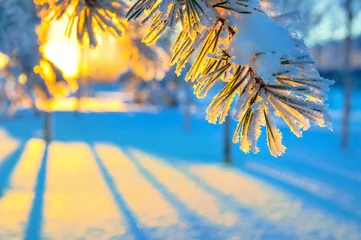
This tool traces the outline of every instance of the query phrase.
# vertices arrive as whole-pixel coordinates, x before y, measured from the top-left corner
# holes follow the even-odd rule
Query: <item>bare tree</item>
[[[351,90],[352,86],[351,81],[351,68],[350,59],[351,49],[352,25],[353,17],[352,0],[346,0],[345,4],[345,8],[347,15],[347,33],[346,37],[344,41],[344,67],[342,77],[344,84],[344,102],[342,130],[342,144],[343,149],[348,147],[349,129],[349,123],[351,107]]]
[[[226,120],[223,127],[223,158],[224,163],[228,164],[232,164],[233,163],[231,149],[231,122],[232,120],[230,116],[229,115],[226,119]]]
[[[51,128],[52,124],[51,125],[52,119],[52,115],[50,110],[48,109],[47,108],[45,112],[44,110],[45,117],[44,115],[44,128],[43,126],[44,132],[44,139],[46,143],[50,143],[51,141],[51,136],[52,136],[51,132]]]
[[[189,82],[184,82],[184,95],[185,99],[184,112],[184,116],[183,127],[186,132],[189,132],[191,128],[191,100],[189,94],[189,89],[192,87],[187,83]]]

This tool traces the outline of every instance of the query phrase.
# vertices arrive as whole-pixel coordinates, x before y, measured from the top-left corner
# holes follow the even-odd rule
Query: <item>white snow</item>
[[[74,239],[78,238],[95,239],[254,239],[358,239],[361,234],[361,196],[359,190],[361,184],[360,117],[361,104],[358,93],[353,97],[354,106],[351,122],[350,148],[344,151],[339,147],[341,130],[341,94],[335,89],[331,95],[331,112],[334,119],[334,133],[313,127],[301,139],[297,139],[281,125],[288,151],[283,157],[275,159],[267,152],[264,139],[258,144],[261,151],[258,155],[243,154],[235,144],[232,149],[235,163],[233,167],[222,165],[222,127],[208,124],[204,119],[204,114],[192,117],[191,132],[182,131],[182,114],[177,111],[166,110],[158,113],[84,113],[60,112],[54,114],[54,140],[48,147],[39,137],[42,122],[27,112],[20,112],[21,118],[0,121],[2,145],[0,151],[0,239],[20,239],[27,237],[34,239],[39,236],[55,239]]]

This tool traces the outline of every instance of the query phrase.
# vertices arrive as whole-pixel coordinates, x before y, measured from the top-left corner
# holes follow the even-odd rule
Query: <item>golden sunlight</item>
[[[127,70],[127,64],[124,64],[124,58],[122,54],[118,54],[122,52],[122,48],[114,37],[108,34],[100,34],[98,42],[102,44],[95,49],[89,49],[86,45],[84,49],[82,49],[77,40],[75,31],[69,39],[65,34],[67,23],[63,18],[50,24],[46,37],[46,43],[41,47],[45,57],[51,61],[62,70],[66,80],[72,80],[79,77],[86,78],[90,78],[101,81],[111,81],[115,79],[123,72]]]
[[[43,51],[45,57],[50,60],[61,69],[63,73],[65,78],[69,79],[73,79],[77,77],[79,72],[78,66],[80,58],[79,48],[76,41],[69,39],[65,36],[63,31],[57,30],[65,23],[59,22],[54,22],[52,26],[49,29],[48,37],[47,42],[43,47],[42,51]]]
[[[8,64],[9,60],[8,56],[0,52],[0,70],[4,69],[7,64]]]

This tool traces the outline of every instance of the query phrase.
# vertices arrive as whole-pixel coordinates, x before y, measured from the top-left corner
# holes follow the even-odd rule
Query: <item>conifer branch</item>
[[[195,83],[194,91],[198,98],[204,98],[211,88],[219,82],[224,85],[222,90],[215,96],[207,109],[207,121],[214,123],[223,123],[235,98],[237,103],[234,119],[239,122],[232,141],[240,143],[240,148],[245,152],[258,152],[257,141],[260,135],[260,130],[263,125],[266,129],[267,141],[272,156],[278,156],[283,154],[286,148],[282,144],[282,134],[275,124],[274,118],[279,117],[283,119],[295,135],[301,137],[302,131],[310,127],[309,120],[318,125],[331,127],[330,118],[323,103],[326,98],[324,93],[333,81],[322,79],[313,67],[314,61],[307,52],[306,48],[298,38],[290,34],[267,16],[259,6],[254,6],[248,1],[233,0],[219,1],[185,0],[174,1],[138,0],[129,11],[127,15],[128,19],[135,19],[144,14],[147,20],[154,18],[144,43],[153,44],[168,28],[172,28],[179,22],[182,28],[172,47],[173,54],[170,65],[177,64],[176,71],[178,75],[191,57],[195,57],[185,79]],[[261,21],[270,27],[282,33],[281,40],[289,45],[286,52],[276,44],[260,51],[254,51],[247,49],[241,44],[260,44],[255,48],[262,49],[264,43],[252,43],[252,38],[258,38],[253,31],[262,31],[261,26],[256,24],[253,30],[249,26],[257,21]],[[245,28],[250,32],[243,32]]]
[[[236,102],[236,112],[233,117],[238,123],[233,140],[240,143],[240,148],[245,152],[258,152],[257,141],[264,126],[266,130],[268,147],[273,156],[281,156],[286,149],[282,144],[282,135],[275,123],[275,118],[282,118],[293,133],[298,137],[302,136],[302,131],[310,128],[310,122],[331,128],[331,120],[324,103],[326,99],[325,93],[333,82],[322,78],[314,68],[314,62],[302,40],[269,17],[255,0],[137,0],[124,15],[122,11],[125,5],[119,0],[36,0],[40,7],[40,14],[49,19],[56,19],[65,15],[69,17],[68,35],[76,24],[78,40],[82,42],[88,37],[91,46],[96,46],[96,31],[109,31],[118,36],[122,31],[122,17],[132,20],[140,19],[141,23],[151,22],[148,33],[142,40],[145,44],[152,45],[170,29],[175,29],[179,23],[181,29],[171,48],[172,54],[170,65],[175,65],[178,76],[187,63],[194,58],[185,80],[194,82],[194,93],[200,98],[204,98],[217,83],[223,87],[214,97],[207,109],[207,120],[212,123],[223,123],[231,108],[233,102]],[[72,10],[70,2],[76,2]]]

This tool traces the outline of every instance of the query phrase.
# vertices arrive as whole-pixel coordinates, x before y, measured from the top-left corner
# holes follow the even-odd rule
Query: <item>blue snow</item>
[[[11,120],[0,120],[0,129],[6,132],[9,137],[19,142],[18,147],[0,160],[0,239],[182,239],[361,239],[361,165],[361,94],[357,91],[353,97],[353,108],[350,126],[349,149],[340,148],[342,126],[342,90],[334,89],[329,100],[334,127],[332,131],[314,126],[299,139],[292,134],[283,123],[281,127],[287,151],[283,157],[275,158],[269,155],[264,135],[260,140],[261,151],[258,155],[241,153],[238,145],[232,144],[233,165],[226,165],[222,163],[223,126],[208,124],[204,118],[203,110],[192,116],[190,131],[185,131],[183,127],[184,113],[176,109],[166,109],[153,113],[90,113],[58,112],[53,114],[53,142],[44,148],[44,154],[36,173],[32,192],[17,187],[18,182],[13,180],[21,163],[26,143],[31,139],[39,139],[42,135],[42,119],[26,111],[20,112],[18,117]],[[48,183],[52,171],[64,171],[66,177],[66,168],[50,169],[49,149],[54,142],[64,144],[82,144],[89,147],[89,153],[95,159],[89,159],[98,170],[93,173],[103,180],[110,197],[104,197],[103,201],[112,202],[124,222],[125,233],[112,235],[111,226],[101,222],[99,226],[92,225],[81,232],[83,225],[79,224],[79,232],[63,233],[56,232],[57,219],[50,218],[53,205],[49,199],[59,199],[56,194],[67,194],[49,188]],[[169,206],[169,209],[175,209],[180,221],[175,223],[154,228],[145,211],[163,211],[157,209],[157,205],[146,207],[141,213],[142,205],[149,205],[147,197],[136,204],[129,201],[131,190],[122,189],[115,169],[110,168],[96,150],[96,144],[102,144],[111,148],[121,149],[137,173],[130,177],[137,179],[145,179]],[[229,225],[225,223],[217,224],[215,219],[206,216],[217,216],[212,210],[204,215],[200,212],[201,206],[191,204],[182,200],[192,193],[186,191],[176,192],[179,183],[171,181],[184,178],[184,184],[194,183],[200,190],[219,202],[216,208],[235,216],[238,220]],[[29,200],[25,219],[19,220],[18,226],[10,230],[7,222],[12,212],[6,207],[13,194],[32,193],[33,197]],[[164,171],[177,172],[178,176],[170,177],[166,183],[163,177],[157,174],[158,168]],[[64,164],[73,164],[69,161],[77,161],[76,156],[73,160],[64,158]],[[123,159],[115,157],[110,160],[112,164]],[[202,200],[206,195],[194,196],[194,200],[198,197]],[[89,192],[95,183],[89,182]],[[290,206],[290,210],[285,212],[285,206]],[[290,215],[291,211],[297,212],[296,216]],[[7,145],[7,138],[0,143]],[[234,182],[233,179],[238,179],[245,182]],[[65,154],[68,148],[62,147]],[[277,212],[269,214],[268,210]],[[266,196],[271,199],[267,203]],[[82,173],[77,178],[82,179]],[[21,197],[19,201],[26,201]],[[92,238],[92,231],[96,232]],[[101,206],[97,211],[102,211]]]

